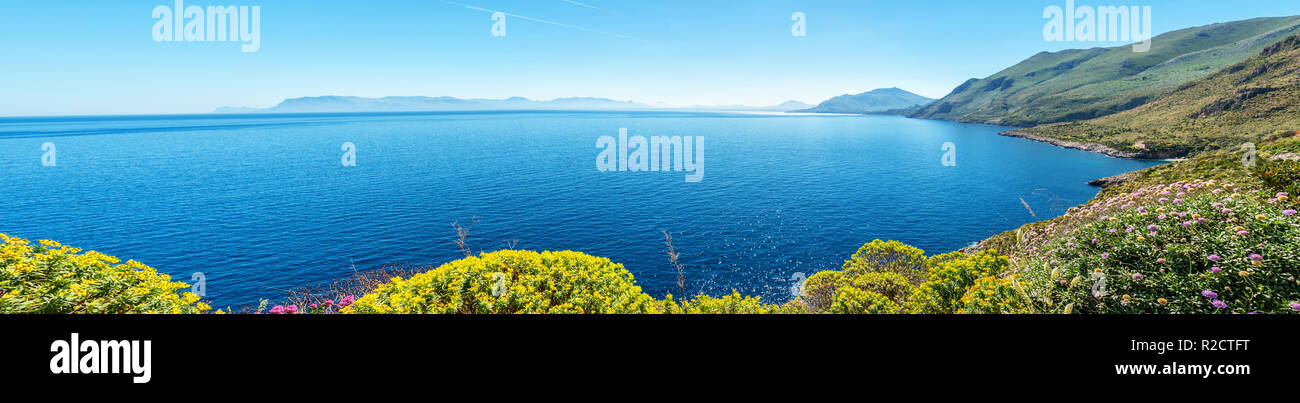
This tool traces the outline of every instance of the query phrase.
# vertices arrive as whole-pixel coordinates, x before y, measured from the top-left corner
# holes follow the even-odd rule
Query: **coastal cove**
[[[360,270],[391,264],[436,265],[461,257],[451,223],[478,220],[467,240],[475,252],[513,247],[532,250],[575,250],[623,263],[649,295],[674,293],[676,276],[664,254],[662,230],[670,231],[686,268],[687,290],[717,295],[733,289],[774,302],[786,301],[799,276],[839,267],[850,252],[871,239],[898,240],[934,253],[956,250],[1003,231],[1053,217],[1092,198],[1099,190],[1087,181],[1158,165],[1159,161],[1121,159],[997,134],[1014,128],[888,116],[780,115],[664,112],[474,112],[137,116],[0,119],[0,162],[10,205],[0,211],[0,232],[32,239],[50,239],[140,261],[183,280],[203,271],[213,306],[237,305],[279,296],[289,288],[340,278]],[[708,136],[707,176],[698,182],[683,182],[682,172],[599,171],[597,139],[618,134],[621,128],[633,136]],[[43,143],[57,144],[57,166],[42,166]],[[339,164],[344,143],[353,143],[355,167]],[[955,167],[942,164],[946,142],[955,146]]]

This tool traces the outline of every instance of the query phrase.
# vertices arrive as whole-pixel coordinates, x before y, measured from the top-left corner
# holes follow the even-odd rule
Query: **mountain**
[[[1133,157],[1170,157],[1183,156],[1206,150],[1222,148],[1240,149],[1245,142],[1258,142],[1291,135],[1300,129],[1300,35],[1289,37],[1265,48],[1255,56],[1203,78],[1190,82],[1151,102],[1127,111],[1086,121],[1046,125],[1012,131],[1009,135],[1038,139],[1043,141],[1101,145]]]
[[[910,117],[979,122],[1023,126],[1088,119],[1108,115],[1140,106],[1182,85],[1242,61],[1277,41],[1300,32],[1300,16],[1244,20],[1173,31],[1154,37],[1149,52],[1135,53],[1130,46],[1068,50],[1057,52],[1042,52],[986,78],[968,80],[941,99],[912,113]]]
[[[778,112],[783,112],[808,108],[813,107],[813,105],[799,101],[791,100],[780,104],[766,107],[759,107],[758,110]]]
[[[577,97],[561,98],[547,101],[533,100],[521,97],[514,97],[503,99],[464,99],[452,97],[396,96],[377,98],[369,98],[349,96],[318,96],[286,99],[272,108],[224,107],[217,108],[213,113],[312,113],[457,111],[514,110],[645,110],[678,111],[743,112],[782,112],[811,107],[812,105],[797,101],[787,101],[781,104],[768,106],[756,106],[736,105],[675,107],[664,105],[655,106],[629,101],[618,101],[602,98]]]
[[[790,100],[777,105],[761,106],[735,105],[696,105],[685,107],[661,106],[662,110],[675,111],[729,112],[785,112],[812,107],[813,105],[798,101]]]
[[[650,109],[648,105],[627,101],[618,101],[600,98],[573,97],[542,101],[519,97],[496,100],[492,99],[464,99],[452,97],[396,96],[377,98],[370,98],[347,96],[318,96],[286,99],[274,107],[262,109],[222,107],[217,109],[215,113],[311,113],[334,112],[374,112],[441,111],[508,110],[609,110]]]
[[[858,114],[880,112],[913,107],[930,103],[933,99],[922,96],[897,88],[882,88],[858,94],[847,94],[834,97],[821,103],[814,107],[800,110],[789,110],[793,112],[826,113],[854,113]]]

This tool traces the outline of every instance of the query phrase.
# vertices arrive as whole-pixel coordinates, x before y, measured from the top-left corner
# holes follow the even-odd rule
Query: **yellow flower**
[[[1158,298],[1157,301],[1160,305],[1166,305],[1170,302],[1165,298]]]

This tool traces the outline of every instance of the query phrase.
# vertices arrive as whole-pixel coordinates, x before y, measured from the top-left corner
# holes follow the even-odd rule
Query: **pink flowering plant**
[[[1300,217],[1294,213],[1295,206],[1287,195],[1254,190],[1241,190],[1235,185],[1204,181],[1152,186],[1091,204],[1071,212],[1067,229],[1043,228],[1029,242],[1033,251],[1023,256],[1022,283],[1038,311],[1081,313],[1296,313],[1300,297]]]

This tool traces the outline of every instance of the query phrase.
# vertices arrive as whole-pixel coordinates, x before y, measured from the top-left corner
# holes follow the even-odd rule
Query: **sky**
[[[989,76],[1038,52],[1123,44],[1115,42],[1047,42],[1043,36],[1045,6],[1065,6],[1065,0],[911,0],[905,1],[833,0],[387,0],[188,0],[184,6],[260,6],[260,48],[245,53],[238,42],[154,41],[156,6],[175,7],[174,0],[0,0],[0,116],[207,113],[220,106],[270,107],[287,98],[324,95],[381,96],[414,95],[471,98],[526,97],[536,99],[582,96],[670,105],[772,105],[793,99],[814,104],[837,95],[894,86],[937,99],[968,78]],[[1151,5],[1154,33],[1246,18],[1300,14],[1300,0],[1077,0],[1077,5]],[[505,36],[493,36],[494,11],[505,12]],[[792,35],[796,11],[804,14],[806,36]]]

